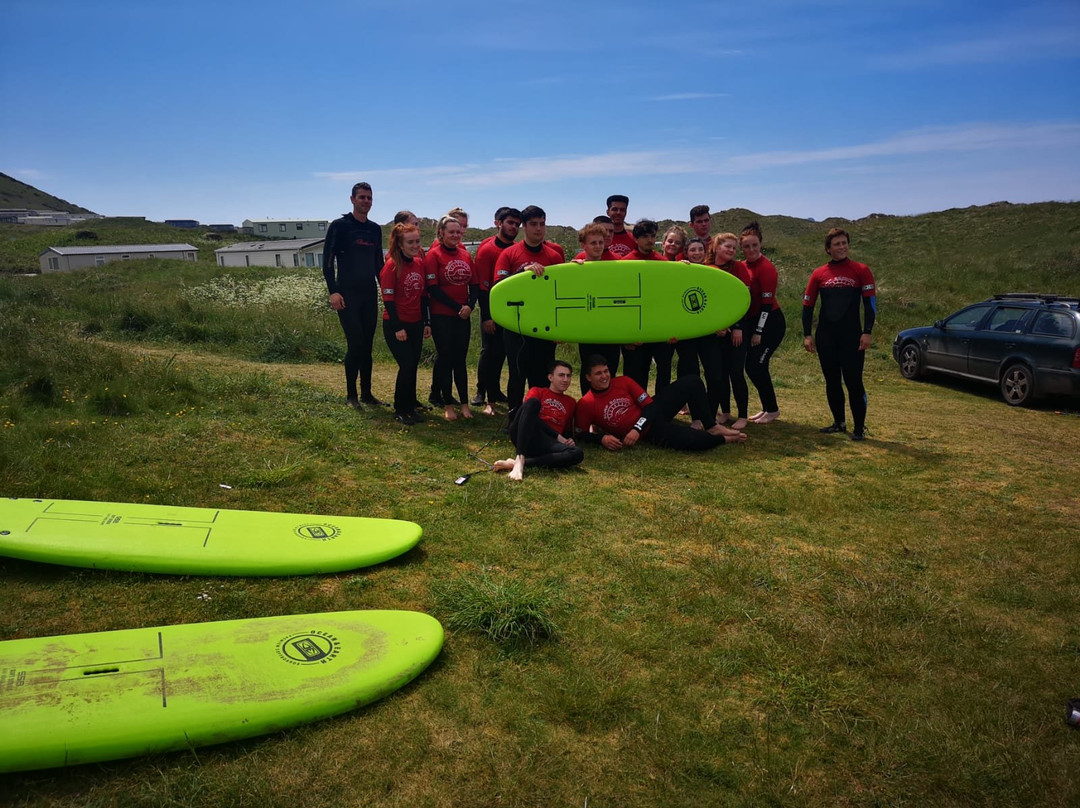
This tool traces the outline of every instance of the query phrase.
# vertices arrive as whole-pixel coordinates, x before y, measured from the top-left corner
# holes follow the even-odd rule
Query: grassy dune
[[[485,471],[482,463],[512,454],[495,418],[397,428],[387,413],[344,408],[338,322],[325,308],[317,273],[232,269],[158,261],[41,277],[0,277],[0,494],[384,516],[417,520],[426,533],[418,548],[392,563],[340,575],[271,579],[217,579],[78,570],[0,559],[0,639],[337,609],[402,608],[429,611],[448,627],[446,647],[434,665],[406,689],[355,713],[257,740],[128,761],[0,777],[0,804],[18,806],[283,806],[309,805],[449,806],[1074,805],[1080,800],[1080,735],[1063,723],[1064,701],[1080,694],[1077,555],[1080,418],[1074,403],[1048,400],[1031,409],[1009,409],[990,388],[905,382],[889,355],[893,333],[995,292],[1025,289],[1080,295],[1080,204],[981,208],[853,223],[853,257],[870,263],[880,284],[880,320],[867,365],[870,439],[861,445],[816,431],[829,417],[816,363],[798,346],[798,300],[809,271],[824,259],[820,239],[827,226],[761,217],[768,248],[780,271],[790,336],[774,364],[783,419],[751,431],[748,444],[690,456],[643,446],[618,454],[591,447],[582,466],[567,473],[534,472],[518,486]],[[390,393],[395,367],[381,344],[377,352],[376,393]],[[452,483],[462,472],[476,472],[464,487]]]

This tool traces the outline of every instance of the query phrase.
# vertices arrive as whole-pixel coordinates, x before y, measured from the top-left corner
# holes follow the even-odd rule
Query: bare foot
[[[772,412],[765,412],[754,422],[758,424],[768,424],[778,419],[780,412],[779,410]]]
[[[678,415],[690,415],[689,411],[688,406],[684,406],[679,412]]]
[[[743,429],[747,426],[748,422],[746,418],[739,417],[732,425],[732,429],[739,430]]]
[[[472,412],[468,404],[463,404],[461,407],[461,414],[463,418],[467,419],[471,419],[474,417]]]
[[[494,472],[502,472],[511,471],[515,465],[515,461],[512,457],[508,459],[495,461],[492,467]]]
[[[523,455],[520,455],[515,459],[513,468],[508,475],[508,479],[515,481],[520,481],[523,479],[524,467],[524,461],[525,459]]]
[[[747,437],[745,433],[739,432],[734,432],[734,434],[724,436],[727,443],[743,443],[747,441]]]
[[[482,412],[486,415],[491,416],[495,415],[496,413],[491,404],[489,402],[487,405],[486,403]]]
[[[766,414],[765,411],[762,410],[749,417],[749,422],[756,423],[760,418]]]
[[[449,421],[453,421],[457,420],[458,416],[456,412],[452,406],[446,406],[444,411],[444,415],[445,419]]]
[[[704,430],[703,423],[698,419],[696,419],[691,422],[689,426],[693,429],[698,430]]]
[[[744,433],[738,431],[725,426],[721,424],[716,424],[707,430],[708,433],[714,435],[722,435],[727,438],[735,438],[736,436],[740,436],[745,439]]]
[[[716,420],[718,424],[726,424],[730,419],[730,415],[727,413],[721,413],[717,416]]]

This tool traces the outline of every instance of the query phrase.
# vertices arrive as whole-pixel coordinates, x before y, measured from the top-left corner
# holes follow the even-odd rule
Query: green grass
[[[564,472],[531,471],[520,485],[486,472],[474,453],[489,461],[513,454],[493,418],[400,428],[383,412],[346,409],[340,366],[311,346],[341,344],[335,317],[307,299],[309,272],[228,271],[164,261],[36,278],[0,277],[0,494],[365,515],[416,520],[425,530],[419,547],[394,562],[339,575],[269,579],[176,577],[71,569],[0,559],[0,639],[337,609],[404,608],[430,612],[448,628],[446,647],[434,665],[404,690],[352,714],[259,739],[182,753],[0,778],[0,803],[16,806],[289,806],[333,803],[390,806],[546,805],[1069,806],[1080,800],[1080,734],[1063,723],[1063,704],[1079,694],[1077,479],[1080,413],[1066,401],[1013,410],[981,386],[904,382],[890,356],[891,333],[995,292],[1022,287],[1078,295],[1076,205],[954,210],[912,219],[872,219],[851,227],[857,257],[869,261],[882,285],[881,318],[867,365],[870,440],[861,444],[816,432],[829,419],[817,366],[798,344],[797,293],[819,257],[821,225],[785,234],[762,223],[783,277],[790,337],[773,364],[784,417],[738,446],[692,456],[641,446],[620,454],[589,447],[583,466]],[[395,368],[380,344],[375,392],[389,393]],[[270,359],[267,345],[281,340],[295,347]]]

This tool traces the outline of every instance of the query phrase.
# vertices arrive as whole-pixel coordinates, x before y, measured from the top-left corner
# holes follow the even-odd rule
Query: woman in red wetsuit
[[[470,316],[479,296],[479,289],[470,253],[460,244],[464,231],[459,220],[448,214],[440,220],[437,230],[437,241],[430,249],[424,259],[428,295],[431,300],[431,327],[437,353],[432,376],[436,400],[444,406],[446,420],[457,420],[452,389],[456,385],[461,405],[462,418],[472,418],[468,395],[467,355],[471,334]]]
[[[421,356],[423,340],[430,336],[424,265],[421,259],[420,232],[415,225],[400,223],[394,226],[390,234],[388,257],[380,273],[380,286],[384,305],[383,330],[387,344],[398,365],[398,371],[393,402],[396,420],[410,426],[420,417],[418,412],[420,405],[416,396],[417,371]]]
[[[723,425],[730,421],[731,399],[733,395],[739,416],[731,426],[735,429],[743,429],[748,423],[748,388],[744,371],[749,340],[743,337],[747,331],[746,314],[729,328],[717,332],[715,340],[711,338],[703,338],[699,350],[711,404],[716,403],[719,413],[716,420]],[[745,264],[735,259],[739,239],[732,233],[721,233],[711,240],[707,254],[706,262],[734,275],[747,286],[751,287],[751,275]]]
[[[746,359],[746,374],[757,389],[761,402],[761,411],[749,418],[750,423],[769,424],[779,416],[779,408],[769,368],[771,358],[780,345],[786,333],[786,321],[777,301],[778,272],[771,261],[762,254],[762,235],[758,222],[753,222],[743,229],[740,236],[740,246],[752,278],[751,289],[751,304],[747,319],[748,326],[753,329]]]

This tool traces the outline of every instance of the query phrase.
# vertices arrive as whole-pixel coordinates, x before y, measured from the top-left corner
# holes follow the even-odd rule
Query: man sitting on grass
[[[698,376],[682,376],[652,398],[633,379],[623,376],[612,378],[606,360],[601,356],[592,356],[587,363],[586,376],[590,389],[577,404],[575,419],[576,427],[582,438],[596,442],[613,451],[631,447],[640,439],[658,446],[684,450],[704,450],[730,442],[739,443],[747,441],[745,434],[716,423],[710,412],[706,389]],[[688,425],[674,422],[675,415],[687,404],[693,421]]]
[[[580,463],[585,455],[570,436],[576,400],[566,394],[573,376],[571,365],[561,360],[554,360],[550,366],[548,375],[549,387],[534,387],[529,390],[523,403],[515,413],[508,429],[518,454],[516,458],[496,461],[493,467],[494,472],[509,471],[508,479],[522,481],[525,467],[566,468]]]

